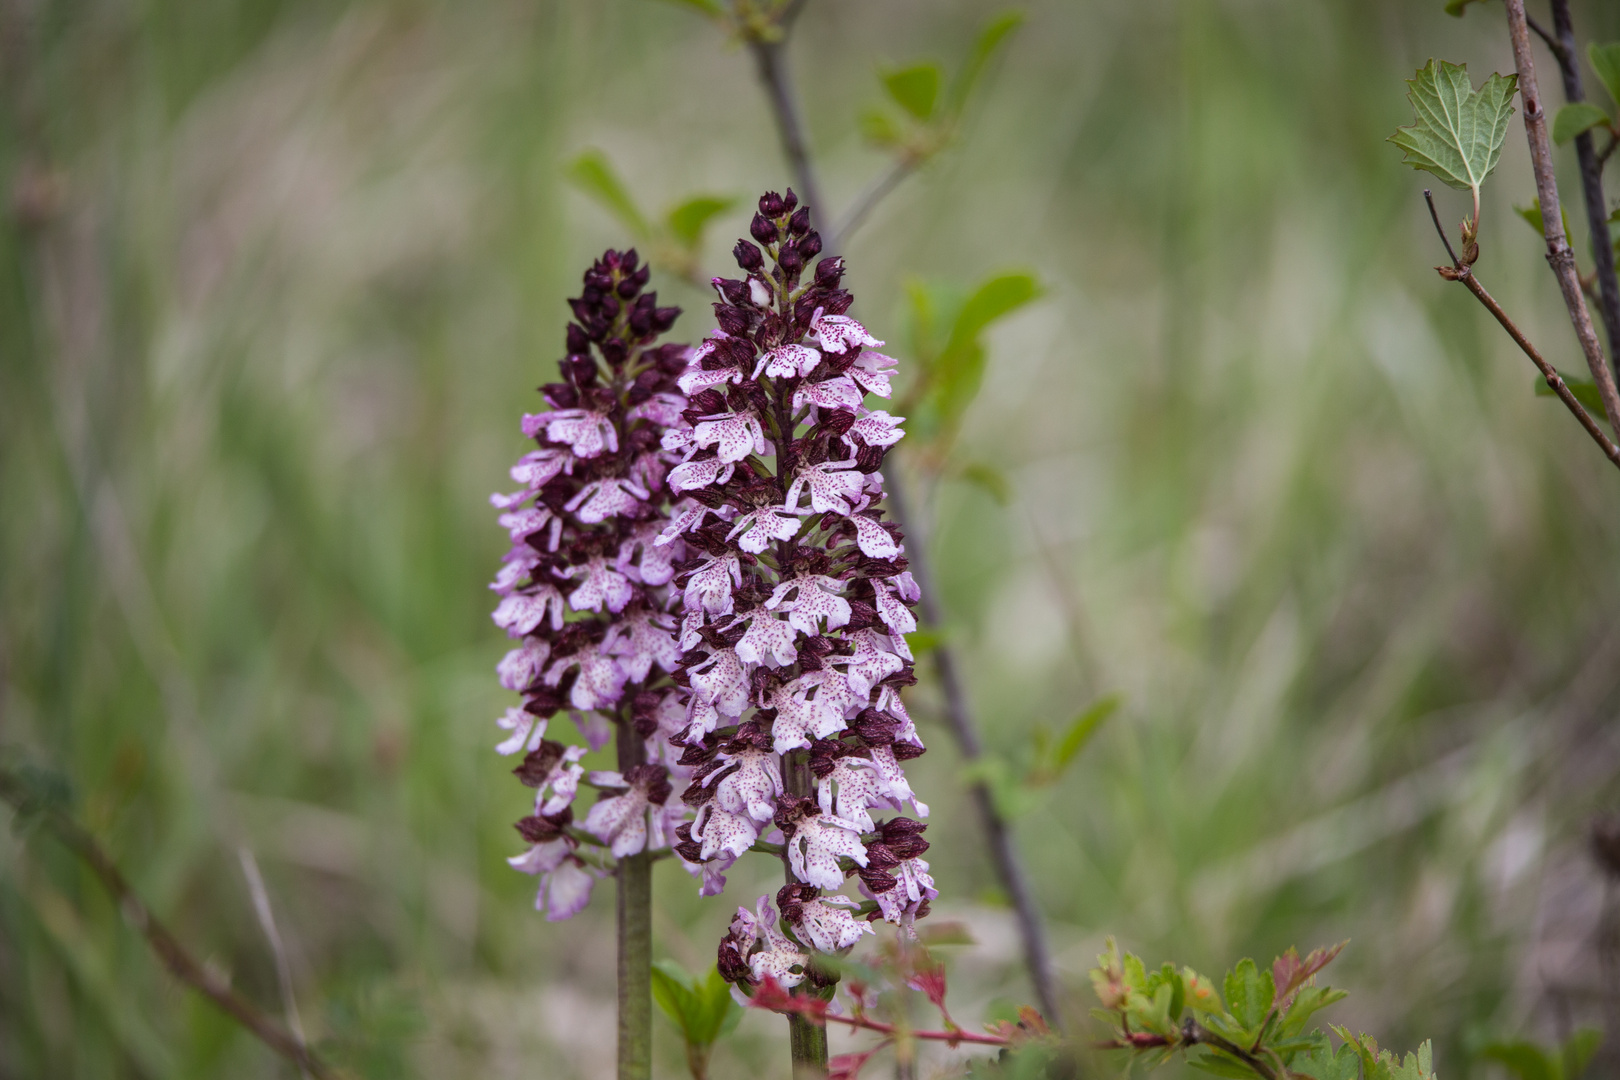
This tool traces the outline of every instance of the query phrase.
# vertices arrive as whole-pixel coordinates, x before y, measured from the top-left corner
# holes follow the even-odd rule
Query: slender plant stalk
[[[1431,191],[1425,188],[1424,194],[1436,229],[1452,261],[1452,266],[1437,268],[1444,279],[1462,282],[1498,321],[1536,366],[1555,393],[1598,444],[1610,461],[1620,468],[1620,450],[1576,398],[1561,375],[1545,359],[1478,280],[1471,270],[1458,259],[1440,222]]]
[[[1606,360],[1585,301],[1573,253],[1564,234],[1559,197],[1547,129],[1546,115],[1537,83],[1524,0],[1505,0],[1523,110],[1523,118],[1540,202],[1547,257],[1560,286],[1574,329],[1602,399],[1611,429],[1620,432],[1620,395],[1613,371]]]
[[[646,850],[618,860],[616,900],[617,974],[617,1075],[620,1080],[650,1080],[652,1074],[651,923],[651,881],[653,858]],[[627,714],[616,721],[616,746],[620,773],[646,762],[645,743]]]
[[[827,1075],[828,1048],[825,1028],[803,1015],[796,1012],[788,1014],[790,1047],[793,1080],[820,1080]],[[815,799],[814,778],[809,766],[809,752],[801,749],[790,752],[783,761],[783,785],[785,793],[803,798]],[[791,868],[786,844],[781,851],[785,880],[789,885],[798,881]]]
[[[1587,131],[1576,137],[1575,144],[1591,242],[1600,313],[1609,343],[1611,366],[1620,347],[1620,281],[1617,277],[1603,186],[1603,163],[1597,154],[1591,132]],[[1551,0],[1556,45],[1552,49],[1560,68],[1566,101],[1572,103],[1584,101],[1584,92],[1569,0]]]
[[[1054,1028],[1061,1028],[1061,1017],[1043,921],[1006,822],[997,809],[988,786],[980,780],[969,789],[989,847],[994,868],[1015,909],[1030,978],[1044,1016]],[[792,24],[805,0],[794,0],[778,24],[779,32],[772,40],[750,39],[760,79],[770,102],[787,161],[799,190],[812,205],[817,205],[818,187],[809,150],[804,139],[795,90],[782,62]],[[958,677],[954,653],[942,643],[934,652],[948,723],[962,757],[969,762],[981,759],[983,752],[964,688]],[[827,252],[836,251],[870,210],[911,171],[902,164],[878,182],[830,240]],[[925,617],[932,626],[942,625],[943,618],[923,550],[925,543],[916,535],[907,551],[911,572],[923,594],[922,605]],[[912,532],[903,482],[897,471],[888,496],[891,517],[904,531]]]
[[[77,822],[53,806],[38,809],[49,831],[94,873],[124,916],[125,921],[140,933],[170,973],[223,1010],[273,1051],[318,1080],[338,1080],[343,1074],[313,1053],[291,1031],[236,992],[222,976],[200,964],[142,902],[105,849]],[[0,770],[0,798],[20,812],[36,809],[26,783],[7,770]]]

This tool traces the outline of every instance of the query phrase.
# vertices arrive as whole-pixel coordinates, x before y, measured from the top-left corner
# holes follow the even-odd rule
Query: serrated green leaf
[[[1536,1044],[1526,1040],[1492,1042],[1482,1047],[1479,1052],[1480,1057],[1503,1065],[1520,1080],[1563,1080],[1561,1063]]]
[[[1588,49],[1588,59],[1595,72],[1615,102],[1620,104],[1620,42],[1601,45],[1592,42]]]
[[[1481,185],[1497,164],[1513,110],[1511,103],[1518,77],[1492,74],[1478,91],[1473,89],[1465,66],[1432,60],[1407,83],[1416,123],[1398,129],[1389,139],[1405,152],[1405,163],[1429,172],[1456,189],[1472,191],[1477,205]]]
[[[736,198],[707,195],[700,195],[688,199],[671,210],[667,216],[666,223],[670,233],[687,249],[697,249],[708,221],[736,205]]]
[[[1186,1006],[1198,1012],[1220,1012],[1222,1008],[1221,1000],[1211,980],[1200,975],[1189,967],[1184,967],[1182,973],[1183,982],[1186,989]]]
[[[1563,376],[1565,382],[1578,402],[1594,413],[1601,414],[1603,409],[1601,396],[1594,382],[1590,379],[1570,376]],[[1538,376],[1533,383],[1535,396],[1550,397],[1557,397],[1556,393],[1543,377]]]
[[[1281,1030],[1284,1034],[1293,1035],[1303,1031],[1311,1016],[1316,1012],[1333,1004],[1347,996],[1346,991],[1325,987],[1307,987],[1298,991],[1287,1013],[1284,1017]]]
[[[1287,1066],[1291,1072],[1319,1080],[1355,1080],[1359,1077],[1361,1062],[1356,1050],[1350,1044],[1342,1044],[1335,1053],[1330,1047],[1322,1047],[1307,1055],[1298,1057]]]
[[[1024,20],[1023,12],[1016,10],[1007,10],[989,20],[980,31],[972,51],[953,82],[947,98],[947,109],[952,116],[959,115],[969,99],[985,68],[1009,36]]]
[[[880,73],[880,79],[890,97],[906,111],[919,121],[926,122],[933,117],[938,100],[943,74],[938,64],[930,62],[924,62],[897,69],[893,69]]]
[[[1123,980],[1126,988],[1132,990],[1140,990],[1146,987],[1147,978],[1144,965],[1141,959],[1134,954],[1126,953],[1122,961],[1123,969]]]
[[[612,214],[639,240],[644,240],[652,234],[650,227],[606,156],[599,150],[591,149],[580,154],[570,165],[567,171],[568,178],[583,191],[595,199]]]
[[[1003,473],[993,467],[983,463],[970,463],[962,468],[961,479],[983,490],[1000,506],[1006,507],[1010,502],[1012,493],[1010,480]]]
[[[1264,1022],[1274,1000],[1274,987],[1271,972],[1260,970],[1252,959],[1244,958],[1226,977],[1224,987],[1227,1008],[1235,1020],[1246,1030],[1256,1032]]]
[[[1586,102],[1577,102],[1562,106],[1555,116],[1552,131],[1552,136],[1555,143],[1561,145],[1568,143],[1581,134],[1597,126],[1610,124],[1610,117],[1603,109]]]

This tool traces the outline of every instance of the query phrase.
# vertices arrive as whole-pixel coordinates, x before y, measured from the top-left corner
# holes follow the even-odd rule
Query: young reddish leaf
[[[878,1052],[881,1046],[867,1052],[842,1054],[832,1057],[828,1063],[827,1080],[856,1080],[860,1070],[870,1058]]]
[[[1315,949],[1302,961],[1295,948],[1291,947],[1285,953],[1274,960],[1272,971],[1276,997],[1276,1005],[1279,1010],[1286,1010],[1298,989],[1335,959],[1349,942],[1345,941],[1333,947]]]

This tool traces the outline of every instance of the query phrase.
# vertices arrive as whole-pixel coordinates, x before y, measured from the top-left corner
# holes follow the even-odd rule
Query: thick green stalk
[[[828,1050],[826,1028],[798,1015],[788,1017],[793,1080],[823,1080],[827,1074]],[[808,751],[796,750],[787,754],[783,762],[784,786],[787,794],[814,798],[814,781],[810,770]],[[786,881],[790,883],[796,882],[785,851],[783,857]],[[801,993],[809,991],[807,986],[800,989]]]
[[[618,1080],[651,1080],[652,1011],[651,988],[651,883],[652,863],[651,854],[645,851],[619,860],[617,875],[617,977],[618,1023],[617,1070]],[[645,744],[627,717],[617,723],[618,762],[621,772],[645,761]]]

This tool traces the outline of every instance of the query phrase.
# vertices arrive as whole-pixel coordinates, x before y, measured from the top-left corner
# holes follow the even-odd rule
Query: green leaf
[[[1292,1035],[1303,1031],[1305,1025],[1314,1013],[1333,1004],[1347,996],[1347,991],[1324,987],[1307,987],[1298,991],[1284,1019],[1281,1031],[1286,1035]]]
[[[724,19],[726,11],[719,0],[664,0],[664,2],[691,8],[709,17],[717,19]]]
[[[605,155],[599,150],[591,149],[580,154],[570,165],[567,172],[568,178],[583,191],[594,198],[611,213],[639,240],[650,236],[652,230]]]
[[[1568,143],[1581,134],[1597,126],[1610,124],[1610,116],[1602,109],[1587,102],[1578,102],[1561,106],[1555,117],[1552,130],[1552,136],[1555,143],[1561,145]]]
[[[1061,773],[1082,751],[1096,732],[1119,709],[1122,699],[1119,694],[1109,694],[1096,701],[1073,721],[1057,744],[1052,757],[1054,771]]]
[[[1405,152],[1405,163],[1433,174],[1454,188],[1472,191],[1477,202],[1481,185],[1497,164],[1506,134],[1517,77],[1493,74],[1478,91],[1474,91],[1465,66],[1432,60],[1407,83],[1416,121],[1412,126],[1400,128],[1388,138]]]
[[[1588,49],[1588,58],[1591,65],[1613,100],[1620,104],[1620,41],[1603,45],[1592,43]]]
[[[961,479],[983,490],[1000,506],[1006,507],[1011,501],[1011,483],[1005,475],[993,467],[982,463],[970,463],[961,470]]]
[[[1296,1059],[1287,1066],[1291,1072],[1321,1080],[1357,1080],[1360,1072],[1360,1059],[1355,1049],[1350,1044],[1341,1044],[1336,1053],[1328,1046],[1321,1047],[1309,1054]]]
[[[1036,278],[1026,273],[1009,273],[996,276],[982,283],[964,303],[956,315],[947,343],[932,365],[937,408],[942,419],[948,422],[958,417],[977,394],[982,380],[985,356],[979,336],[990,324],[1025,305],[1041,294]]]
[[[1539,197],[1526,206],[1514,206],[1514,211],[1534,229],[1538,236],[1544,235],[1544,223],[1540,207]],[[1560,212],[1566,237],[1571,236],[1567,215],[1567,206],[1560,205]]]
[[[890,97],[904,109],[919,121],[926,122],[932,118],[938,99],[942,78],[942,72],[938,64],[926,62],[881,73],[880,78]]]
[[[1483,2],[1483,0],[1447,0],[1445,7],[1446,13],[1459,18],[1463,16],[1467,7],[1471,4],[1477,2]]]
[[[1602,415],[1603,405],[1600,394],[1594,382],[1589,379],[1570,376],[1563,376],[1565,382],[1578,402],[1595,414]],[[1534,382],[1534,392],[1536,396],[1549,397],[1557,397],[1556,393],[1544,378],[1537,376]]]
[[[666,221],[670,233],[687,249],[694,250],[699,246],[706,226],[713,217],[726,211],[736,204],[736,198],[702,195],[687,199],[669,212]]]
[[[1479,1056],[1503,1065],[1520,1080],[1563,1080],[1561,1063],[1549,1055],[1539,1046],[1527,1040],[1491,1042],[1480,1049]]]
[[[1257,1075],[1254,1070],[1235,1058],[1212,1048],[1204,1048],[1205,1052],[1201,1057],[1188,1057],[1188,1064],[1202,1071],[1233,1080],[1256,1080]]]
[[[1226,976],[1224,989],[1227,1007],[1235,1020],[1246,1030],[1257,1031],[1264,1022],[1274,1000],[1273,978],[1270,971],[1261,971],[1252,959],[1245,958]]]
[[[990,19],[980,31],[972,52],[953,82],[947,98],[947,109],[951,116],[959,115],[972,93],[985,68],[1007,38],[1025,20],[1022,11],[1010,9]]]
[[[1560,1053],[1562,1060],[1565,1080],[1579,1080],[1603,1041],[1603,1031],[1592,1028],[1584,1028],[1575,1032],[1563,1046]]]
[[[889,114],[878,108],[870,108],[862,111],[859,118],[859,128],[862,135],[868,142],[880,147],[894,147],[903,141],[903,133]]]
[[[741,1010],[731,998],[729,984],[712,968],[702,980],[690,974],[676,961],[666,959],[653,964],[651,973],[652,991],[655,1002],[681,1033],[688,1047],[708,1048],[741,1020]]]

